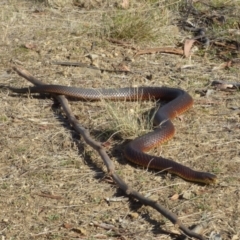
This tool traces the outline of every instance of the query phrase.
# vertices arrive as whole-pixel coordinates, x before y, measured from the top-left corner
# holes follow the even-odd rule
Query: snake
[[[136,101],[139,100],[152,100],[156,101],[161,100],[167,100],[166,104],[158,108],[153,119],[154,130],[144,135],[140,136],[125,145],[124,154],[127,159],[135,164],[137,164],[145,167],[162,171],[166,171],[172,174],[174,174],[188,181],[206,184],[214,184],[217,180],[216,175],[208,172],[197,171],[172,160],[159,156],[153,156],[146,153],[151,149],[158,146],[172,138],[174,136],[175,130],[172,120],[177,116],[187,111],[193,104],[193,98],[185,91],[179,88],[147,86],[139,87],[128,87],[116,89],[90,89],[73,87],[58,85],[41,85],[37,86],[19,89],[13,88],[10,89],[14,92],[21,93],[45,93],[61,95],[80,100],[91,101],[95,101],[103,99],[116,100]]]

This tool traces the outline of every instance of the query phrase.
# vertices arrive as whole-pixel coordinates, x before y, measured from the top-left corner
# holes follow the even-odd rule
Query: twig
[[[78,62],[52,62],[53,65],[70,66],[77,67],[90,68],[88,69],[98,70],[102,72],[109,72],[113,73],[111,72],[126,73],[132,73],[134,72],[123,70],[114,70],[99,68],[95,66],[89,65],[84,63]]]
[[[140,55],[146,54],[163,53],[175,54],[179,55],[183,55],[184,53],[182,49],[171,47],[161,47],[157,48],[152,48],[141,50],[140,50],[133,56],[136,57]]]
[[[236,82],[231,82],[218,80],[214,80],[216,81],[213,81],[211,85],[214,86],[215,86],[219,89],[221,90],[228,89],[239,89],[240,87],[240,83]]]
[[[128,43],[125,42],[117,39],[110,38],[106,39],[110,42],[117,44],[121,46],[129,48],[133,50],[137,50],[137,48]]]
[[[63,197],[55,195],[44,193],[36,193],[36,195],[43,197],[54,199],[55,199],[59,200],[63,198]]]
[[[148,205],[155,209],[165,217],[168,219],[188,236],[193,237],[200,240],[207,240],[203,236],[192,231],[182,224],[175,214],[172,213],[164,207],[157,203],[157,202],[145,197],[136,191],[134,191],[131,187],[127,185],[123,179],[115,173],[114,165],[113,163],[100,143],[92,139],[89,133],[86,129],[82,127],[75,117],[71,110],[67,100],[64,95],[56,95],[52,94],[61,104],[63,109],[67,116],[70,123],[79,134],[82,135],[87,144],[88,144],[99,153],[107,168],[108,173],[119,187],[121,189],[125,192],[125,194],[138,200],[145,205]],[[26,79],[35,85],[44,85],[44,83],[32,76],[29,72],[24,69],[14,66],[13,68],[18,74]]]

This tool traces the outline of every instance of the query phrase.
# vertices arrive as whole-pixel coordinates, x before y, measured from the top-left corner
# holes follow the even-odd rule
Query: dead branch
[[[113,163],[105,151],[102,145],[98,142],[92,139],[88,131],[84,128],[81,125],[77,120],[71,110],[67,100],[64,95],[58,95],[52,94],[61,104],[63,109],[67,116],[70,123],[79,134],[82,135],[87,144],[97,151],[107,167],[108,173],[119,187],[119,188],[123,190],[127,196],[135,198],[143,204],[152,207],[168,219],[175,225],[184,233],[189,236],[201,240],[207,240],[203,236],[192,231],[182,224],[175,214],[171,212],[167,209],[159,204],[157,202],[145,197],[138,192],[134,190],[128,185],[125,182],[122,178],[115,173],[114,165]],[[35,85],[44,85],[44,83],[33,76],[26,70],[19,67],[14,66],[13,68],[18,74],[26,79]]]

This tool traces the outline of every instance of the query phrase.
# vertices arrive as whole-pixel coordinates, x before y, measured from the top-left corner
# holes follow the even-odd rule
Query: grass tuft
[[[135,102],[130,103],[126,102],[115,102],[103,100],[106,114],[104,118],[110,120],[106,124],[109,129],[113,132],[121,135],[121,137],[129,139],[133,139],[141,135],[145,134],[153,129],[153,117],[150,113],[150,109],[152,109],[152,102],[142,102],[139,100]]]
[[[148,42],[146,41],[154,42],[159,39],[159,29],[167,23],[168,17],[168,11],[159,9],[153,9],[149,8],[148,10],[142,9],[135,9],[128,11],[120,10],[115,12],[111,16],[105,15],[103,20],[104,24],[104,34],[108,37],[114,38],[122,40],[130,40],[136,42]]]

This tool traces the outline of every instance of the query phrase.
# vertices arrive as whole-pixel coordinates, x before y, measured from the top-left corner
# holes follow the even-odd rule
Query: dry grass
[[[104,132],[108,130],[114,134],[122,135],[120,136],[125,139],[134,138],[141,135],[145,134],[151,130],[153,125],[153,118],[154,114],[150,114],[154,104],[150,102],[142,102],[140,98],[137,101],[132,103],[124,102],[114,102],[110,101],[102,100],[103,108],[104,113],[99,117],[96,120],[102,123],[102,129]],[[99,123],[96,124],[99,126]]]
[[[105,21],[105,25],[106,29],[103,35],[107,35],[110,37],[125,40],[130,40],[136,42],[145,42],[149,41],[152,42],[156,40],[158,36],[158,32],[157,29],[160,28],[164,19],[160,17],[155,9],[146,11],[146,9],[135,9],[132,11],[126,11],[122,10],[114,13],[110,17],[106,14],[104,21]],[[155,24],[158,23],[158,26]]]
[[[223,239],[235,240],[240,238],[239,206],[240,160],[239,144],[240,138],[240,123],[239,119],[240,99],[239,92],[227,92],[213,91],[208,97],[199,95],[196,91],[211,89],[209,82],[218,79],[235,82],[240,80],[238,67],[212,70],[222,62],[215,54],[219,50],[215,48],[203,49],[189,59],[164,54],[144,55],[132,61],[124,61],[136,74],[101,73],[97,70],[51,65],[51,61],[81,61],[89,64],[92,62],[85,56],[88,52],[99,55],[94,62],[103,68],[111,69],[113,64],[119,64],[127,58],[132,59],[134,54],[133,50],[109,43],[106,38],[110,36],[128,40],[142,47],[163,46],[173,46],[190,34],[178,29],[175,24],[181,15],[179,10],[184,9],[181,1],[132,1],[129,10],[121,10],[110,1],[89,1],[88,6],[78,7],[72,5],[72,1],[45,1],[3,0],[0,4],[1,8],[0,79],[1,84],[22,87],[30,84],[11,71],[11,60],[17,61],[36,76],[49,83],[86,87],[121,87],[135,85],[164,85],[183,88],[191,94],[195,100],[195,106],[185,114],[183,119],[174,121],[177,132],[173,140],[152,151],[153,154],[169,157],[193,168],[218,174],[219,184],[215,186],[202,186],[186,182],[176,177],[147,170],[128,163],[122,154],[125,141],[149,130],[147,117],[142,121],[142,113],[151,108],[154,104],[150,102],[143,103],[115,102],[71,102],[72,109],[82,124],[99,140],[106,142],[108,153],[115,162],[118,173],[134,188],[156,200],[177,214],[186,226],[205,223],[204,235],[208,237],[214,232],[220,233]],[[100,239],[120,239],[114,232],[95,227],[92,222],[112,224],[128,239],[176,239],[169,233],[180,232],[170,222],[148,207],[142,206],[123,197],[121,192],[104,177],[105,169],[99,157],[74,132],[60,110],[52,107],[52,100],[26,96],[13,95],[5,90],[0,89],[0,216],[0,236],[4,239]],[[207,1],[213,6],[206,6],[199,1],[195,7],[202,11],[222,13],[226,16],[226,24],[208,26],[209,34],[212,38],[239,40],[239,34],[229,34],[228,28],[236,29],[239,22],[240,7],[238,1]],[[171,195],[188,193],[189,199],[181,198],[173,201]],[[132,34],[139,23],[151,27],[143,31],[139,30]],[[118,198],[120,201],[108,203],[104,200],[108,198]],[[24,46],[31,43],[35,45],[35,49],[28,49]],[[61,198],[52,200],[42,193]],[[64,222],[70,224],[72,228],[63,227]],[[140,18],[144,5],[146,10],[142,16],[149,16]],[[229,56],[240,57],[237,51]],[[180,68],[191,63],[192,68]],[[163,20],[157,22],[161,15]],[[95,47],[91,50],[92,42]]]

